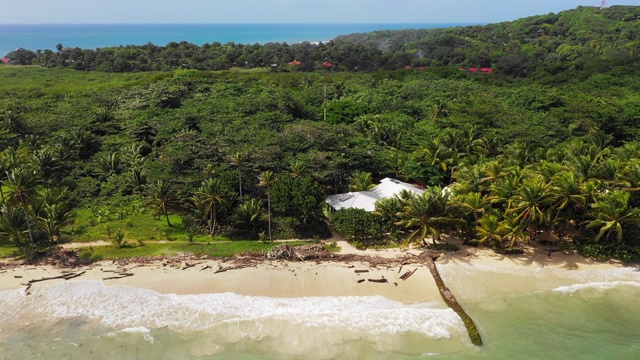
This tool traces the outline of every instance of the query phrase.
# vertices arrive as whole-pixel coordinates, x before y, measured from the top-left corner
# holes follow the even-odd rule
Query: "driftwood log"
[[[434,261],[439,257],[429,252],[424,252],[418,256],[418,259],[425,263],[429,269],[435,281],[441,295],[446,304],[457,313],[463,321],[473,345],[481,346],[483,343],[480,335],[475,324],[472,319],[461,306],[448,288],[444,283]]]
[[[86,273],[86,271],[81,271],[83,272],[73,273],[66,273],[62,275],[58,276],[50,277],[44,277],[40,279],[32,279],[26,283],[21,284],[26,286],[25,293],[28,295],[30,295],[29,291],[33,284],[39,282],[57,279],[62,279],[67,280],[75,278],[80,276]]]
[[[384,278],[380,279],[368,279],[369,282],[380,283],[388,283],[388,280]]]
[[[326,257],[329,253],[322,244],[315,244],[298,246],[294,248],[287,244],[281,244],[273,248],[266,253],[266,258],[271,260],[280,259],[305,261],[306,260]]]

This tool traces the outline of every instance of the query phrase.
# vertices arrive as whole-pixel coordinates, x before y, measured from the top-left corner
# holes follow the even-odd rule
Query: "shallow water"
[[[444,265],[439,268],[446,282],[476,322],[486,346],[476,348],[471,344],[458,317],[441,303],[402,304],[382,297],[318,297],[282,299],[231,294],[181,295],[162,295],[152,291],[120,286],[109,287],[97,282],[72,282],[34,288],[32,296],[25,296],[22,289],[0,293],[0,359],[28,358],[55,359],[203,359],[216,358],[253,359],[489,359],[512,358],[543,359],[636,359],[640,357],[640,338],[637,334],[640,315],[637,303],[640,293],[640,273],[627,269],[587,271],[567,271],[544,268],[501,269],[462,265]]]

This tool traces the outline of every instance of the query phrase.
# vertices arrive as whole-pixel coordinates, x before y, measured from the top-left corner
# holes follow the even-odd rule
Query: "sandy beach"
[[[375,267],[365,262],[302,261],[266,260],[242,266],[234,265],[234,261],[214,260],[196,260],[186,258],[154,261],[147,264],[130,263],[125,265],[118,265],[110,261],[99,262],[88,266],[76,268],[57,268],[52,266],[18,265],[0,262],[0,291],[24,288],[29,280],[58,276],[71,272],[84,274],[70,280],[56,279],[34,283],[33,287],[51,285],[66,281],[103,281],[105,285],[122,285],[157,291],[162,294],[198,294],[231,292],[241,295],[279,297],[283,298],[317,296],[367,296],[380,295],[392,300],[407,304],[428,301],[442,301],[428,269],[416,260],[407,265],[383,265]],[[436,263],[440,265],[466,265],[496,268],[511,268],[534,269],[549,268],[573,272],[587,270],[623,268],[623,264],[616,262],[596,262],[574,254],[555,252],[550,256],[541,249],[528,248],[525,254],[516,256],[499,255],[488,249],[462,246],[458,252],[442,254]],[[341,253],[386,258],[399,258],[420,253],[419,248],[403,252],[399,249],[377,250],[357,250],[345,242],[340,242]],[[134,275],[115,279],[104,279],[126,273]],[[402,280],[401,275],[416,270],[410,278]],[[387,284],[368,281],[369,279],[387,279]],[[231,270],[218,272],[223,269]]]

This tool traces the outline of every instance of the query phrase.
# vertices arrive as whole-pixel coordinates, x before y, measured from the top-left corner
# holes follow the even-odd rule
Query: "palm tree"
[[[503,236],[503,240],[509,243],[508,247],[511,248],[515,245],[517,241],[525,238],[524,227],[515,214],[511,213],[507,213],[504,218],[500,223],[499,230]]]
[[[38,217],[41,222],[46,233],[51,242],[56,242],[60,237],[60,228],[69,222],[70,212],[65,203],[57,203],[55,204],[45,204],[42,215]]]
[[[26,232],[27,226],[26,218],[24,216],[24,212],[14,207],[3,204],[0,207],[0,234],[8,236],[9,240],[13,242],[19,249],[22,245],[21,238],[24,234]]]
[[[419,235],[422,243],[426,245],[426,235],[431,233],[434,245],[440,238],[442,229],[447,225],[457,221],[451,216],[449,207],[450,203],[448,193],[439,187],[426,188],[424,193],[409,200],[401,213],[397,215],[403,219],[395,224],[403,226],[408,229],[415,229],[409,235],[409,240],[413,240]]]
[[[45,232],[51,242],[57,242],[60,237],[60,228],[68,223],[70,219],[70,210],[66,200],[68,197],[67,189],[58,189],[46,188],[39,196],[39,206],[36,212]]]
[[[23,168],[17,168],[7,173],[7,177],[6,184],[9,189],[7,196],[9,206],[10,205],[22,207],[27,224],[30,241],[33,243],[33,234],[28,212],[29,206],[35,201],[37,193],[36,188],[36,179],[34,171]]]
[[[484,215],[478,222],[478,226],[476,227],[476,231],[477,241],[482,244],[489,243],[494,248],[498,248],[502,247],[503,236],[502,231],[499,220],[497,216],[492,214]]]
[[[100,172],[108,176],[111,174],[118,173],[121,167],[122,160],[120,156],[117,152],[109,153],[98,159],[98,165]]]
[[[272,241],[271,220],[271,208],[270,193],[270,189],[273,184],[276,180],[274,174],[270,171],[265,171],[258,176],[259,186],[266,188],[268,209],[268,230],[269,240]]]
[[[590,216],[594,218],[587,226],[588,229],[598,227],[600,228],[599,232],[595,239],[597,241],[601,239],[606,234],[606,241],[612,233],[616,233],[618,242],[623,239],[623,224],[628,223],[636,223],[640,222],[640,209],[629,207],[629,199],[630,193],[625,191],[618,190],[614,190],[596,198],[596,202],[591,207]]]
[[[564,210],[578,207],[582,208],[586,206],[586,198],[583,192],[581,179],[573,172],[568,171],[564,171],[555,175],[552,180],[552,186],[550,190],[551,200],[551,208],[556,210],[556,214],[552,220],[552,228],[559,217],[560,213]]]
[[[217,223],[217,212],[229,203],[223,192],[222,185],[219,179],[207,179],[202,182],[200,187],[194,196],[195,203],[201,205],[204,209],[204,215],[209,217],[208,222],[210,234],[215,240],[215,232]]]
[[[237,152],[229,156],[230,164],[231,165],[236,167],[238,172],[239,192],[240,197],[244,196],[243,195],[242,186],[242,171],[244,167],[247,160],[247,156],[245,153]]]
[[[253,230],[257,229],[263,216],[262,201],[253,198],[239,205],[235,213],[235,223],[238,228],[243,229],[249,230]]]
[[[290,163],[290,169],[292,177],[296,178],[302,175],[303,175],[306,170],[306,166],[303,162],[299,160],[295,160]]]
[[[519,220],[524,222],[525,227],[530,230],[534,226],[542,224],[547,220],[546,211],[552,200],[550,192],[550,186],[541,179],[535,178],[524,181],[513,199],[513,204]]]
[[[454,197],[456,203],[465,215],[472,214],[476,223],[494,200],[495,198],[490,195],[483,195],[478,192],[473,192],[464,194]]]
[[[356,171],[350,179],[351,185],[350,183],[349,187],[351,191],[367,191],[374,187],[371,173],[368,173],[360,171]]]
[[[166,219],[168,226],[172,228],[168,215],[168,211],[179,208],[179,200],[175,197],[176,193],[175,187],[171,184],[162,180],[159,180],[147,186],[148,195],[148,199],[147,201],[148,205],[153,207],[155,213],[163,215]]]
[[[145,168],[141,166],[134,166],[130,169],[129,176],[129,182],[133,188],[133,192],[136,193],[140,191],[143,188],[147,181]]]

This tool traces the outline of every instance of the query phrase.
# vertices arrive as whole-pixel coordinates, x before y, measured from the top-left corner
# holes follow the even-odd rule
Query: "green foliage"
[[[345,208],[337,211],[333,214],[332,221],[335,230],[346,239],[352,241],[357,240],[361,241],[366,240],[376,239],[381,237],[381,230],[379,224],[371,213],[362,209],[352,208]]]
[[[319,219],[321,215],[321,204],[325,198],[324,192],[317,182],[308,176],[297,177],[283,176],[273,186],[271,190],[271,195],[272,209],[277,213],[288,216],[295,216],[300,220],[301,224],[308,224],[313,221]]]
[[[0,66],[0,196],[7,206],[0,211],[0,243],[26,247],[35,254],[60,241],[92,241],[122,228],[130,242],[168,239],[196,243],[211,240],[208,235],[257,238],[263,230],[266,238],[323,237],[327,232],[320,209],[326,194],[347,192],[354,174],[368,174],[355,189],[366,189],[373,182],[388,176],[430,187],[422,205],[406,196],[380,201],[374,219],[381,233],[396,241],[407,234],[416,239],[447,233],[474,237],[481,218],[494,216],[492,231],[502,236],[501,247],[515,247],[540,229],[559,233],[578,226],[590,241],[576,242],[577,247],[633,250],[639,247],[627,233],[635,221],[634,209],[640,206],[640,153],[632,141],[639,136],[640,107],[635,20],[637,7],[613,8],[602,11],[586,8],[481,27],[362,34],[326,44],[321,54],[317,45],[246,45],[212,44],[200,47],[185,43],[86,51],[97,56],[94,63],[79,60],[85,49],[62,49],[60,53],[16,54],[40,66]],[[336,71],[278,73],[240,69],[213,72],[194,69],[224,69],[239,58],[250,67],[290,58],[292,49],[306,51],[306,64],[330,60],[339,64]],[[493,75],[459,71],[457,66],[491,66]],[[427,65],[425,71],[385,71],[408,65]],[[449,184],[455,201],[443,200],[441,187]],[[626,201],[612,201],[617,193],[631,194]],[[136,63],[140,56],[152,54],[156,58]],[[384,42],[389,53],[374,48]],[[375,72],[346,73],[356,68]],[[137,73],[107,74],[93,70]],[[71,67],[77,70],[44,67]]]

